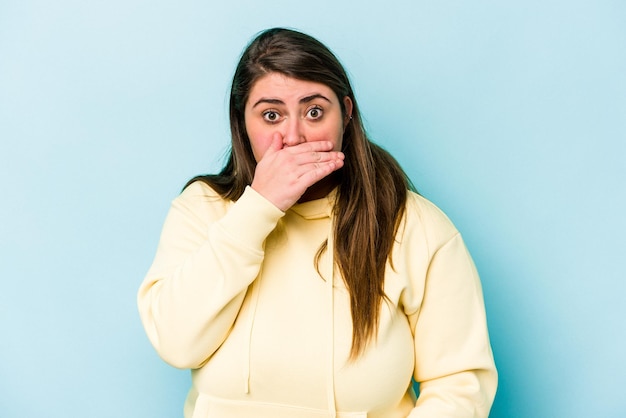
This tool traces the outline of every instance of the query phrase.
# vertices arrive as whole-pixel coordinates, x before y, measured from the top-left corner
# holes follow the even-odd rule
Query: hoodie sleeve
[[[415,406],[408,418],[436,417],[441,418],[471,418],[488,417],[497,387],[497,374],[489,340],[483,297],[479,277],[473,262],[460,235],[444,214],[431,204],[426,210],[431,214],[421,218],[425,239],[421,244],[428,255],[421,273],[412,278],[415,289],[411,294],[415,297],[404,306],[409,308],[407,315],[414,335],[415,357],[414,379],[420,384],[420,392]]]
[[[149,339],[160,356],[172,366],[180,368],[196,368],[204,364],[226,338],[239,311],[247,289],[257,276],[264,257],[264,241],[284,214],[249,186],[237,202],[226,202],[204,183],[196,182],[189,186],[172,204],[164,224],[155,259],[138,291],[138,305],[141,319]]]

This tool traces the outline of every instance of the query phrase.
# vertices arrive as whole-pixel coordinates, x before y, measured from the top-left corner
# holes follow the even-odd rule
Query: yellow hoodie
[[[410,193],[405,214],[392,251],[393,267],[387,266],[384,289],[390,301],[383,302],[378,337],[355,362],[348,362],[352,334],[349,295],[332,258],[331,213],[334,193],[323,199],[297,204],[284,213],[249,187],[237,202],[226,201],[203,182],[195,182],[174,200],[166,220],[155,259],[138,292],[139,311],[149,339],[161,357],[174,367],[192,369],[192,386],[185,405],[185,418],[312,418],[487,417],[496,391],[497,376],[489,341],[480,282],[473,263],[457,230],[440,210],[420,196]],[[316,270],[313,257],[327,238],[330,245]],[[410,378],[420,382],[420,395],[416,402]]]

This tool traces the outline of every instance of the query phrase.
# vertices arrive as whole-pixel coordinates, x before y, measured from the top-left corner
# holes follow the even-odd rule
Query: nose
[[[284,122],[285,130],[283,133],[283,144],[286,146],[293,146],[302,143],[306,141],[303,129],[303,124],[300,118],[289,118]]]

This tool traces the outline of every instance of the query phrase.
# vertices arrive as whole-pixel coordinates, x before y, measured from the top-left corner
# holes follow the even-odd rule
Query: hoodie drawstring
[[[326,281],[329,294],[328,301],[329,299],[329,327],[328,325],[329,332],[328,343],[329,351],[328,358],[327,395],[329,413],[331,418],[336,418],[337,413],[336,409],[335,390],[335,378],[334,365],[335,357],[334,348],[335,344],[334,327],[334,270],[334,256],[333,223],[331,220],[330,233],[328,239],[327,247],[329,263],[329,274]]]
[[[245,345],[246,349],[246,360],[244,366],[244,393],[249,395],[250,379],[251,355],[251,344],[252,334],[257,307],[258,303],[259,293],[259,283],[261,275],[260,273],[252,286],[251,303],[251,307],[249,315],[249,328],[247,337],[247,341]]]

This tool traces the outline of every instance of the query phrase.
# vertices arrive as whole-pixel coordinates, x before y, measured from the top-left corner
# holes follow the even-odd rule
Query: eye
[[[323,109],[320,107],[316,106],[311,108],[307,111],[306,117],[313,120],[317,120],[321,118],[323,115]]]
[[[280,114],[276,111],[272,110],[268,110],[262,113],[262,115],[264,120],[271,123],[275,123],[279,121],[280,119]]]

